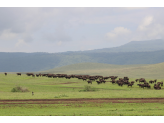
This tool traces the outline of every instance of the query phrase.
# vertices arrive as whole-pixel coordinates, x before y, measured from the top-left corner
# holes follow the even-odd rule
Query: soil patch
[[[68,82],[64,83],[58,83],[61,84],[68,84],[77,83],[79,82]]]
[[[67,82],[63,83],[53,83],[49,84],[45,83],[42,85],[53,85],[64,84],[68,84],[77,83],[79,82]]]
[[[71,104],[69,103],[74,104],[80,103],[78,104],[85,103],[164,103],[164,98],[76,98],[72,99],[27,99],[11,100],[0,100],[0,104]]]

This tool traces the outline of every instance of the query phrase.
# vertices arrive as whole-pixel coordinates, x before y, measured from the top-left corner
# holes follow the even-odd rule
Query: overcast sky
[[[163,17],[164,7],[145,7],[147,8],[139,7],[140,8],[132,7],[72,7],[36,7],[34,8],[30,7],[14,8],[10,7],[6,8],[4,7],[0,7],[0,52],[47,52],[52,53],[70,51],[80,51],[97,49],[114,47],[122,45],[131,41],[138,41],[156,39],[164,39],[164,15]]]

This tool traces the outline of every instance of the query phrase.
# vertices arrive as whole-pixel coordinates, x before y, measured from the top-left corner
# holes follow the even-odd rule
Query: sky
[[[131,41],[138,41],[158,39],[164,39],[164,15],[163,17],[164,7],[14,7],[10,7],[0,7],[0,52],[44,52],[53,53],[71,51],[81,51],[97,49],[116,47],[120,46],[127,43]]]

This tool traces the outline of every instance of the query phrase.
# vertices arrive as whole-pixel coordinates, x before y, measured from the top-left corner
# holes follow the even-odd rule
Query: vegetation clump
[[[12,92],[29,92],[29,90],[25,87],[18,86],[14,87],[11,91]]]
[[[68,95],[62,94],[58,95],[60,96],[54,96],[54,98],[67,97],[68,97]]]
[[[97,89],[95,88],[91,88],[91,86],[85,85],[83,90],[78,91],[80,92],[83,91],[87,92],[88,91],[97,91]]]

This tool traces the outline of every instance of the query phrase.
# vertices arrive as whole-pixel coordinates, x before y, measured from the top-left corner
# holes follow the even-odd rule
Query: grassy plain
[[[86,81],[80,80],[76,78],[67,79],[63,78],[57,78],[37,77],[30,77],[25,75],[19,76],[15,74],[8,74],[6,77],[4,74],[0,74],[0,99],[45,99],[64,98],[139,98],[160,97],[164,97],[163,93],[164,89],[158,90],[154,90],[153,88],[153,84],[150,84],[152,88],[150,89],[143,89],[138,87],[137,85],[139,82],[135,83],[132,87],[127,87],[125,84],[122,88],[116,84],[112,84],[111,82],[107,82],[99,85],[95,82],[91,83],[93,84],[88,84]],[[11,92],[12,88],[16,87],[17,86],[25,87],[29,89],[29,92]],[[94,91],[86,92],[82,91],[86,85],[88,85],[92,88],[98,89],[96,90],[98,91]],[[133,81],[137,78],[131,78],[130,81]],[[157,79],[157,81],[164,81],[161,79]],[[32,91],[34,92],[34,96],[32,96]],[[63,97],[59,95],[61,95],[66,95]],[[145,79],[148,81],[151,79]],[[106,81],[110,81],[110,78],[109,80]]]
[[[163,86],[161,90],[154,90],[153,88],[149,89],[142,89],[137,86],[138,82],[134,84],[133,88],[125,86],[121,87],[115,84],[108,82],[99,85],[94,81],[93,84],[89,84],[85,81],[74,78],[69,79],[61,78],[34,77],[30,77],[25,75],[19,76],[15,74],[8,74],[6,77],[4,74],[0,74],[0,100],[5,99],[56,99],[79,98],[144,98],[159,97],[164,98],[163,92],[164,92]],[[41,116],[65,116],[63,115],[70,116],[74,116],[72,115],[81,116],[124,116],[139,115],[139,116],[146,115],[144,116],[153,115],[164,115],[164,107],[163,103],[109,103],[103,103],[99,104],[95,103],[77,104],[75,103],[73,104],[18,104],[0,104],[0,116]],[[28,88],[31,91],[27,92],[10,92],[16,86],[20,86]],[[88,92],[82,91],[87,84],[92,88],[98,89],[96,91],[90,91]],[[130,78],[130,81],[133,81],[137,78]],[[156,79],[159,81],[163,81],[163,79]],[[34,93],[34,95],[31,94],[32,90]],[[148,81],[151,79],[145,79]],[[154,79],[156,78],[151,78]]]
[[[34,105],[28,104],[20,104],[0,105],[0,116],[45,116],[163,116],[164,114],[164,104],[160,103],[103,103],[99,104],[95,103],[91,103],[87,104],[42,104],[32,104]]]

